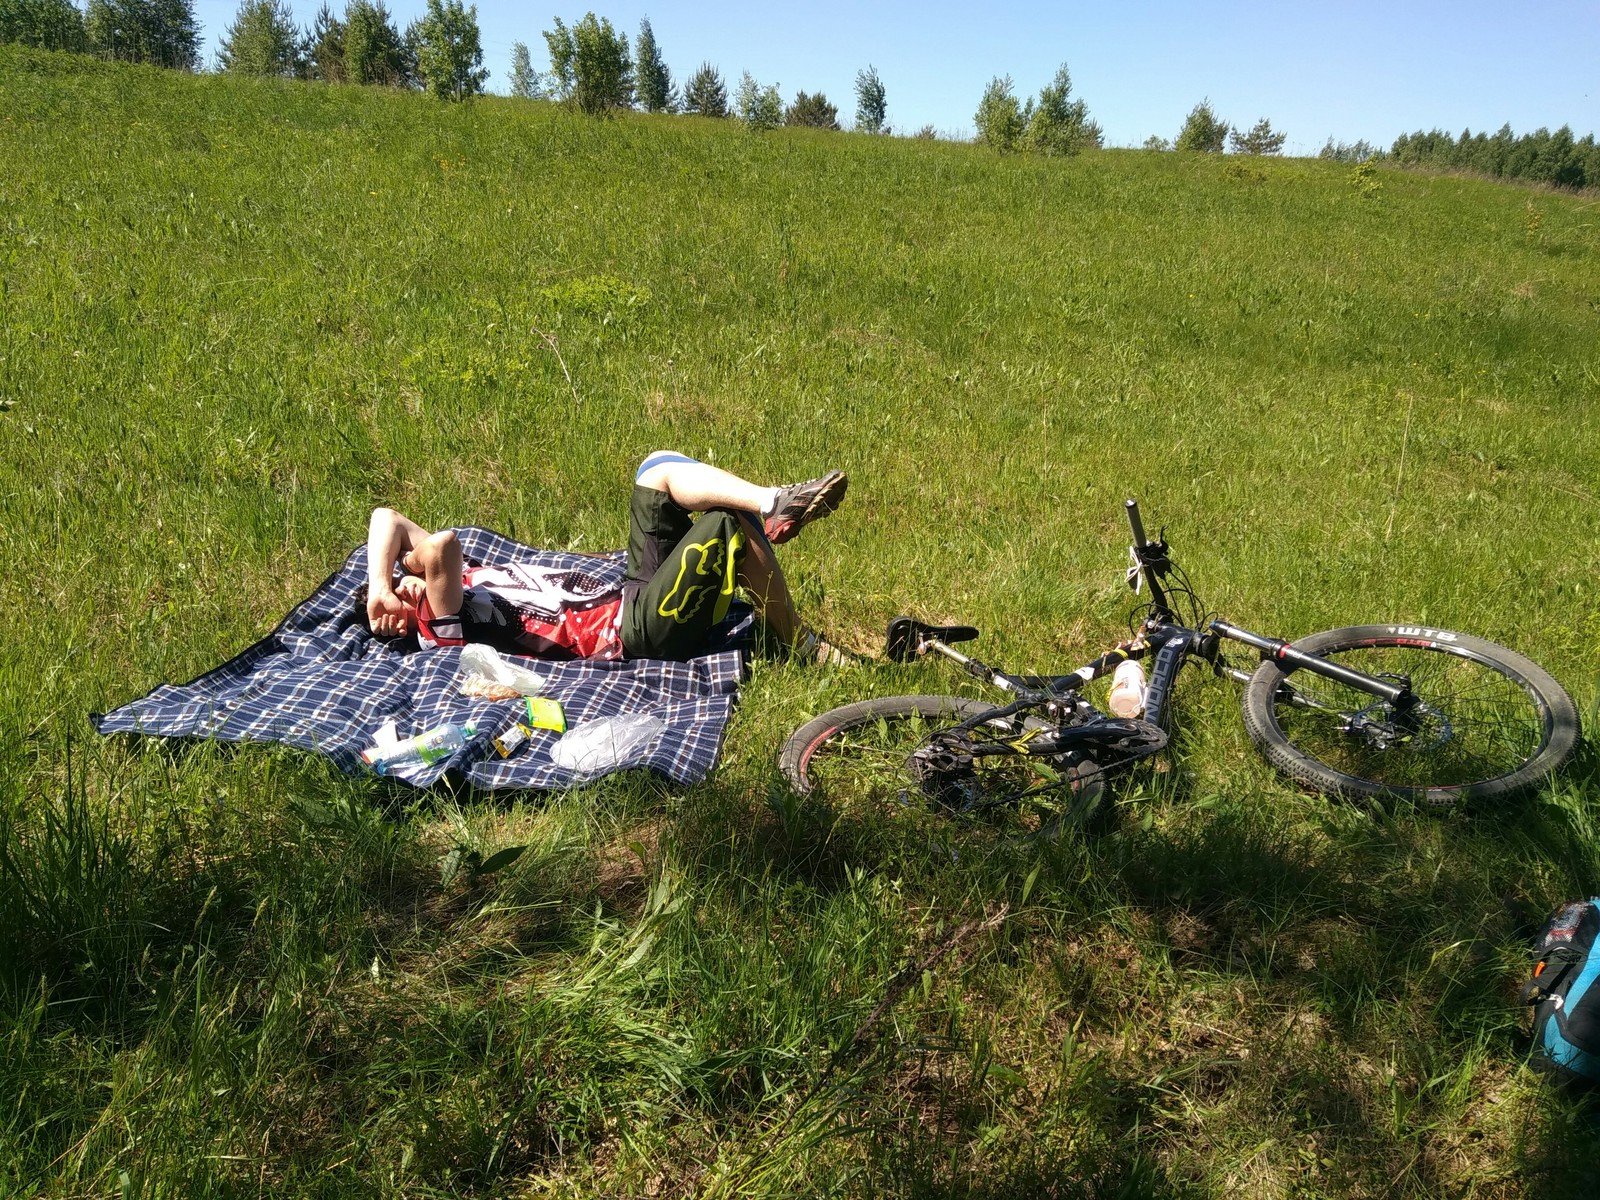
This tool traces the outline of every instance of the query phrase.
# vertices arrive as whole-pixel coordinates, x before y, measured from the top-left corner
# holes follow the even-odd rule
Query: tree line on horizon
[[[479,92],[489,73],[483,67],[475,5],[466,9],[460,0],[426,0],[424,15],[400,30],[382,0],[348,0],[341,18],[324,1],[309,28],[297,28],[286,0],[241,0],[236,16],[221,39],[216,66],[222,72],[317,81],[421,88],[439,96],[458,99]],[[191,0],[90,0],[81,11],[72,0],[0,0],[0,43],[17,42],[43,49],[92,54],[104,58],[190,71],[200,70],[200,33]]]
[[[323,0],[311,25],[297,28],[286,0],[243,0],[217,51],[218,71],[313,81],[420,88],[445,98],[463,99],[481,92],[486,80],[476,8],[455,0],[426,0],[425,14],[401,30],[383,0],[348,0],[340,17]],[[595,116],[628,109],[739,119],[756,131],[782,125],[839,130],[838,108],[821,92],[798,91],[786,106],[776,84],[762,84],[745,70],[731,96],[719,69],[705,61],[678,87],[646,17],[633,43],[592,10],[569,27],[559,16],[543,35],[551,61],[548,73],[535,70],[526,42],[513,43],[509,77],[512,97],[556,100]],[[82,9],[72,0],[0,0],[0,41],[191,71],[201,70],[199,26],[190,0],[88,0]],[[1387,153],[1364,141],[1345,143],[1330,138],[1316,157],[1357,163],[1377,159],[1407,166],[1455,169],[1576,189],[1600,187],[1600,149],[1592,132],[1578,139],[1569,126],[1514,136],[1509,123],[1492,135],[1463,130],[1459,138],[1439,129],[1399,135]],[[994,76],[983,92],[974,118],[976,141],[1002,151],[1068,155],[1104,146],[1103,130],[1076,98],[1066,64],[1035,97],[1019,100],[1011,76]],[[1207,98],[1193,108],[1172,141],[1154,135],[1142,145],[1146,150],[1271,155],[1280,153],[1287,137],[1264,117],[1247,131],[1218,117]],[[888,134],[886,88],[875,67],[867,66],[855,76],[855,130]],[[913,136],[934,138],[933,126],[923,126]]]
[[[745,70],[731,98],[719,69],[706,61],[678,88],[646,17],[633,44],[606,19],[590,11],[570,27],[557,16],[553,29],[542,31],[551,64],[547,73],[535,70],[527,44],[517,40],[511,49],[510,92],[514,98],[558,100],[596,117],[634,108],[651,113],[678,113],[721,119],[735,116],[756,131],[782,125],[839,130],[838,109],[822,92],[799,91],[785,107],[777,84],[762,84]],[[854,129],[863,133],[888,132],[886,89],[874,66],[859,70],[855,81],[856,109]]]

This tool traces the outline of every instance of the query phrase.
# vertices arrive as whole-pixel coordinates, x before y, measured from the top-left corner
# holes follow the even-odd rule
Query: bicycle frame
[[[958,651],[933,632],[917,636],[915,654],[936,653],[950,659],[968,673],[1017,697],[1019,705],[1040,706],[1053,718],[1094,707],[1077,695],[1079,688],[1111,672],[1124,660],[1154,657],[1145,695],[1144,720],[1168,730],[1168,704],[1178,673],[1191,657],[1210,662],[1216,673],[1244,684],[1251,674],[1225,665],[1218,654],[1222,640],[1234,641],[1256,650],[1263,661],[1272,660],[1287,670],[1304,670],[1333,680],[1386,702],[1402,716],[1416,704],[1408,677],[1379,678],[1295,649],[1287,640],[1258,634],[1220,619],[1211,619],[1202,631],[1184,625],[1171,604],[1164,582],[1172,567],[1165,538],[1147,539],[1135,499],[1128,499],[1125,507],[1133,539],[1131,551],[1134,562],[1127,579],[1137,592],[1140,580],[1151,589],[1150,613],[1138,634],[1068,675],[1019,676],[994,668]],[[1315,702],[1297,693],[1294,703],[1314,707]]]

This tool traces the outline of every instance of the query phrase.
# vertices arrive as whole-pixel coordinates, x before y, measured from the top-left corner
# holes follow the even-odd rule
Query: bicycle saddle
[[[916,657],[921,643],[928,638],[935,638],[946,643],[951,643],[975,639],[980,631],[975,627],[965,625],[939,626],[923,623],[906,616],[898,616],[890,621],[888,626],[885,654],[890,660],[904,662]]]

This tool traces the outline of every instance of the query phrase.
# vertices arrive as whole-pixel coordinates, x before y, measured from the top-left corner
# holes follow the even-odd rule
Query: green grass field
[[[846,506],[783,553],[805,609],[827,634],[869,652],[894,613],[979,624],[978,654],[1020,670],[1076,665],[1126,630],[1124,496],[1138,496],[1213,610],[1284,636],[1372,620],[1423,621],[1478,632],[1543,662],[1595,726],[1600,665],[1600,212],[1593,197],[1379,169],[1372,190],[1339,164],[1109,151],[1053,162],[943,143],[742,128],[685,117],[587,121],[547,105],[491,99],[449,108],[410,94],[187,76],[0,49],[0,81],[0,1149],[0,1192],[68,1196],[410,1195],[1502,1196],[1590,1194],[1597,1186],[1594,1108],[1530,1072],[1520,987],[1532,920],[1600,885],[1599,771],[1590,750],[1546,792],[1499,812],[1373,812],[1292,790],[1253,753],[1230,686],[1187,675],[1168,765],[1120,790],[1112,830],[1032,850],[990,845],[927,817],[794,801],[774,763],[782,736],[816,711],[881,692],[953,688],[940,666],[821,671],[757,663],[711,781],[686,791],[627,775],[563,795],[403,794],[290,750],[99,739],[86,716],[212,667],[264,634],[362,540],[371,507],[391,503],[429,526],[482,523],[538,545],[593,551],[622,545],[633,464],[668,446],[766,480],[849,470]],[[444,855],[527,846],[505,871],[441,882]]]

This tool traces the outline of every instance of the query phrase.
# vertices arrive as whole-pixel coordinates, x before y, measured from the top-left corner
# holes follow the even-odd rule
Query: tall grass
[[[283,750],[97,740],[84,716],[208,668],[260,636],[359,542],[374,504],[394,504],[426,524],[485,523],[533,543],[595,551],[622,545],[629,472],[645,451],[671,445],[765,480],[850,470],[848,503],[783,554],[810,617],[864,651],[896,612],[979,623],[983,655],[1026,669],[1087,657],[1123,628],[1121,498],[1138,495],[1213,608],[1284,635],[1395,617],[1469,628],[1533,655],[1596,714],[1597,239],[1588,198],[1380,170],[1381,189],[1356,189],[1338,164],[1102,152],[1063,162],[997,157],[969,146],[788,131],[761,137],[697,118],[586,121],[535,102],[448,106],[377,91],[192,77],[0,50],[0,593],[0,1096],[0,1181],[16,1194],[595,1194],[1513,1195],[1593,1189],[1589,1106],[1530,1074],[1515,996],[1531,921],[1600,881],[1593,758],[1512,811],[1437,816],[1363,811],[1291,791],[1250,752],[1228,688],[1186,679],[1169,765],[1120,793],[1113,832],[1031,851],[986,845],[919,815],[816,807],[787,793],[773,765],[778,739],[810,713],[879,691],[954,687],[932,669],[755,667],[712,781],[686,791],[631,777],[552,797],[395,793]],[[504,871],[441,877],[451,850],[528,849]]]

